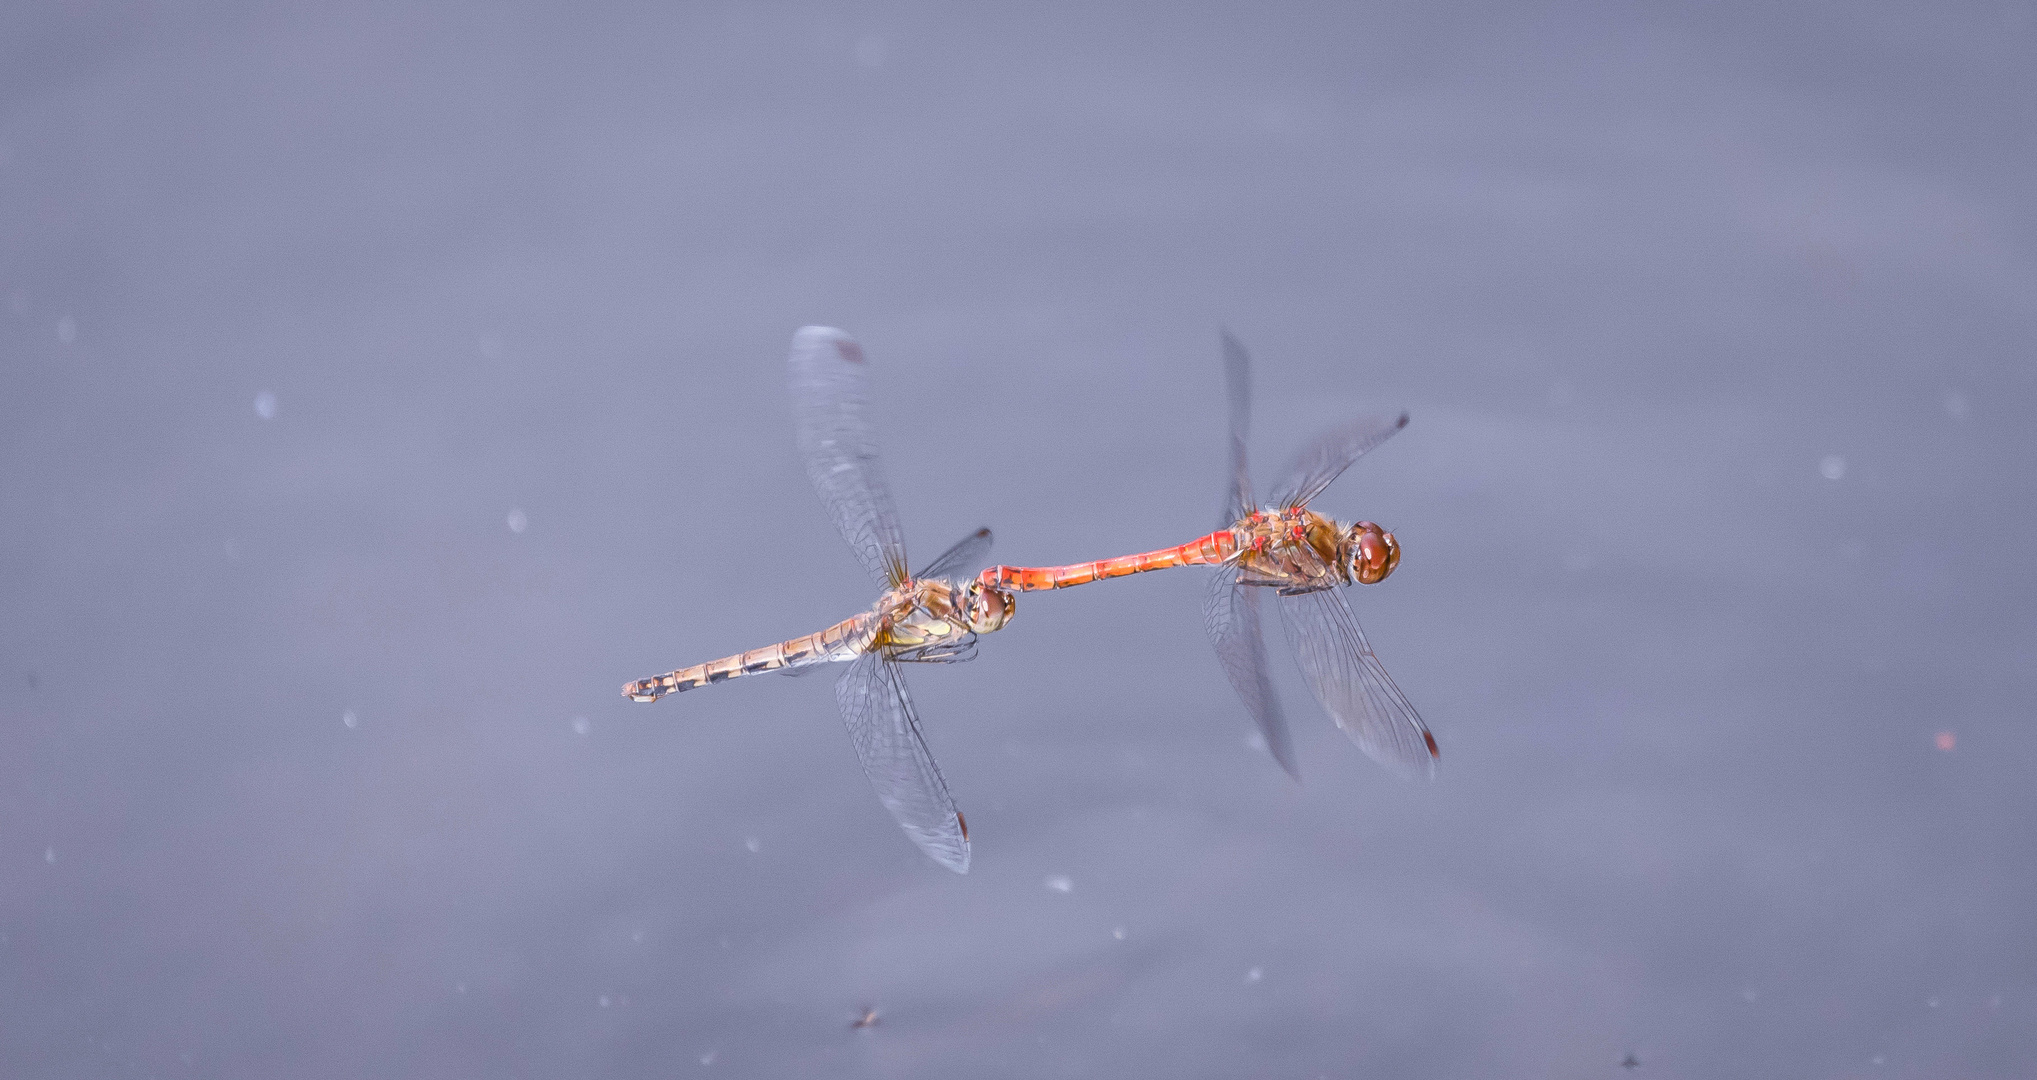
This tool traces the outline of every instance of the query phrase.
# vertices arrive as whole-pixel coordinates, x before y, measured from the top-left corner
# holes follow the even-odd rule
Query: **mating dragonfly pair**
[[[1245,449],[1250,410],[1249,358],[1229,333],[1222,338],[1229,393],[1230,487],[1223,528],[1177,547],[1093,562],[1041,568],[987,567],[991,532],[981,528],[915,574],[908,569],[902,531],[881,470],[867,410],[869,368],[858,342],[838,329],[806,326],[794,336],[789,362],[799,446],[812,481],[839,530],[884,591],[872,609],[816,633],[628,684],[623,693],[639,702],[744,675],[847,662],[835,693],[862,766],[881,800],[912,840],[941,865],[965,873],[971,856],[967,827],[924,741],[900,664],[971,660],[977,636],[1001,629],[1014,613],[1016,593],[1066,587],[1186,564],[1215,566],[1204,607],[1205,625],[1223,668],[1281,767],[1298,776],[1292,743],[1268,674],[1259,598],[1271,589],[1302,673],[1323,709],[1372,758],[1402,774],[1431,776],[1438,751],[1432,734],[1377,660],[1339,586],[1378,583],[1396,568],[1401,552],[1393,535],[1368,521],[1343,526],[1307,508],[1351,463],[1406,425],[1407,413],[1368,417],[1333,430],[1303,450],[1270,503],[1259,506],[1252,497]]]

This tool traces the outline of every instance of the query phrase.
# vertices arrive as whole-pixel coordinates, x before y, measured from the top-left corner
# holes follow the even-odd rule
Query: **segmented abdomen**
[[[993,566],[983,571],[978,580],[985,586],[1014,591],[1037,591],[1061,588],[1148,571],[1188,565],[1221,563],[1237,551],[1238,541],[1233,529],[1223,529],[1179,546],[1105,560],[1044,568]]]
[[[665,695],[746,675],[850,658],[866,649],[874,637],[875,618],[868,613],[844,621],[823,631],[671,672],[664,675],[627,684],[622,692],[636,702],[649,702]]]

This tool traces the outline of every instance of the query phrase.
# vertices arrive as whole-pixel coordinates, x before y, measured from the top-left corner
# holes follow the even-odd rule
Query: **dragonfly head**
[[[1015,595],[1002,589],[987,587],[980,581],[972,580],[963,588],[956,614],[971,632],[980,634],[993,632],[1004,626],[1015,610]]]
[[[1350,581],[1365,584],[1375,584],[1385,579],[1397,566],[1400,556],[1400,549],[1394,535],[1367,521],[1355,523],[1345,534],[1342,543],[1346,576]]]

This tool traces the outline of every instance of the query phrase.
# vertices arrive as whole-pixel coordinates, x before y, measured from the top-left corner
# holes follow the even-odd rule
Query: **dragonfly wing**
[[[1435,741],[1420,717],[1377,660],[1344,596],[1333,587],[1304,593],[1279,595],[1278,602],[1299,666],[1323,709],[1367,755],[1399,774],[1423,777],[1433,776],[1437,752]]]
[[[1274,505],[1286,508],[1306,506],[1357,459],[1392,436],[1408,423],[1408,414],[1403,411],[1396,414],[1366,416],[1330,431],[1300,452],[1274,497]]]
[[[1257,509],[1253,501],[1249,476],[1246,447],[1249,431],[1251,404],[1250,358],[1242,343],[1226,330],[1221,333],[1227,384],[1231,484],[1222,527],[1233,526]]]
[[[868,415],[868,365],[856,340],[835,328],[808,326],[795,333],[789,358],[799,448],[810,478],[836,525],[871,575],[886,589],[906,580],[905,547],[894,504],[879,467],[876,443]]]
[[[971,856],[965,824],[923,739],[899,667],[878,653],[867,653],[854,660],[837,685],[837,700],[863,768],[882,802],[913,841],[933,859],[957,873],[966,873]]]
[[[1260,611],[1259,589],[1238,585],[1239,569],[1235,563],[1221,567],[1210,580],[1204,606],[1205,627],[1228,678],[1260,731],[1273,758],[1292,776],[1299,780],[1298,764],[1293,750],[1290,733],[1269,676]],[[1247,450],[1251,409],[1250,355],[1240,341],[1226,330],[1221,333],[1227,388],[1231,483],[1222,526],[1235,525],[1256,510],[1250,483]]]
[[[1269,752],[1290,775],[1299,780],[1298,766],[1287,725],[1269,676],[1260,613],[1260,587],[1238,585],[1238,567],[1234,563],[1223,567],[1211,578],[1204,605],[1205,627],[1224,670],[1266,742]]]
[[[987,563],[992,544],[992,533],[988,527],[983,527],[961,540],[916,574],[922,579],[961,581],[971,577]]]

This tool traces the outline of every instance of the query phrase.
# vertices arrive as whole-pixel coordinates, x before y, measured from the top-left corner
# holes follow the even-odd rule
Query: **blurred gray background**
[[[0,19],[0,1071],[15,1077],[2027,1077],[2037,1054],[2037,878],[2031,472],[2037,465],[2037,5],[1971,4],[882,5],[9,3]],[[823,679],[753,679],[645,707],[619,697],[622,682],[822,628],[874,599],[795,460],[782,363],[803,323],[846,327],[874,360],[885,457],[918,558],[987,523],[1007,563],[1069,562],[1177,543],[1214,528],[1224,486],[1219,326],[1255,349],[1261,480],[1310,433],[1367,406],[1407,405],[1415,422],[1316,503],[1396,530],[1407,556],[1392,581],[1352,595],[1382,656],[1443,744],[1434,785],[1397,783],[1331,728],[1274,642],[1306,781],[1296,786],[1260,751],[1202,636],[1200,570],[1028,598],[975,664],[913,672],[930,740],[974,829],[976,868],[958,878],[918,855],[866,787]]]

